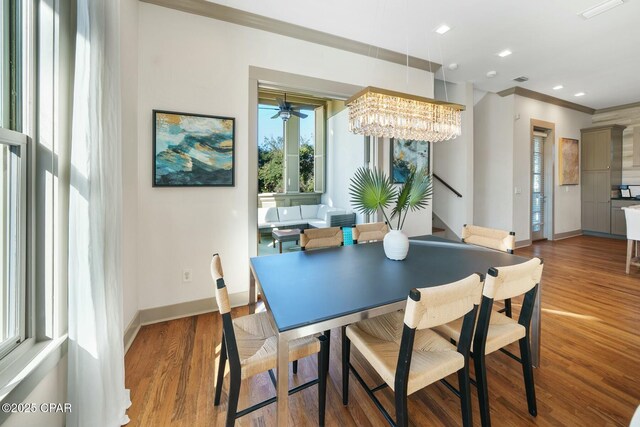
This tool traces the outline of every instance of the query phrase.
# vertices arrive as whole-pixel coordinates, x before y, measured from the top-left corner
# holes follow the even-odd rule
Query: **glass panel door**
[[[531,235],[532,241],[539,240],[544,238],[544,208],[545,202],[544,187],[544,144],[547,137],[539,132],[535,132],[532,139],[531,190]]]

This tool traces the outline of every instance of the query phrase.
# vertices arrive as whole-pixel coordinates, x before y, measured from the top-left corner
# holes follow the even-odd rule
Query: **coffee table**
[[[289,241],[295,241],[297,245],[300,237],[300,229],[294,228],[296,229],[274,229],[272,232],[272,238],[275,246],[276,240],[279,244],[279,253],[282,253],[282,243]]]

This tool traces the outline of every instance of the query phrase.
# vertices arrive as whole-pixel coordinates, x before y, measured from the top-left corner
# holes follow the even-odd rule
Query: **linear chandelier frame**
[[[461,112],[466,109],[463,105],[369,86],[358,92],[348,99],[346,103],[349,108],[349,130],[353,133],[371,136],[405,139],[422,140],[434,142],[449,140],[461,135]]]

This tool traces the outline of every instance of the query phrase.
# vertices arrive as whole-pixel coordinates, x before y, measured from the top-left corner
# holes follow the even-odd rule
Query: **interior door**
[[[547,134],[539,131],[534,131],[532,139],[532,153],[531,176],[531,237],[532,241],[540,240],[545,238],[545,202],[546,198],[545,194],[544,169],[544,147]]]

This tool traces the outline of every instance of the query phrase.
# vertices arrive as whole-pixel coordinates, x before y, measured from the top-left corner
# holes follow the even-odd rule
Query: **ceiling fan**
[[[284,95],[284,101],[280,98],[276,98],[279,108],[278,106],[279,111],[270,118],[274,119],[279,117],[285,122],[293,115],[304,119],[308,117],[306,114],[302,113],[294,107],[294,105],[286,101],[286,92]]]

